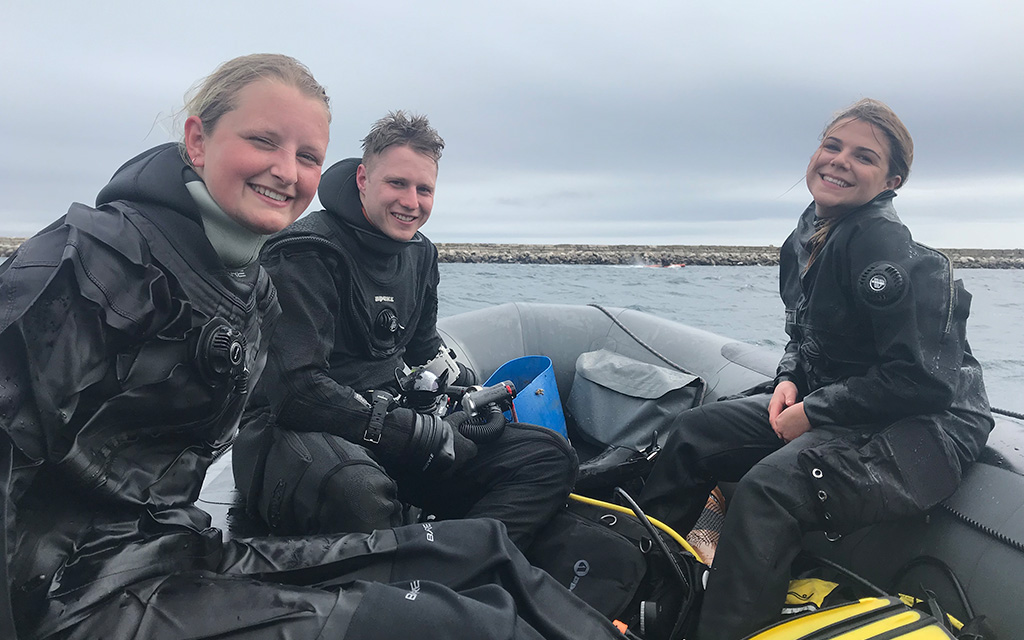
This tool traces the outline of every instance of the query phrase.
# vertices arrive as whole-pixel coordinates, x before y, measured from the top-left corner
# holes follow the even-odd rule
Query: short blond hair
[[[389,147],[397,145],[406,146],[430,158],[437,164],[440,158],[445,145],[444,141],[430,124],[426,116],[418,115],[409,115],[400,110],[390,112],[384,117],[375,122],[369,133],[362,141],[363,154],[362,161],[364,165],[368,165]]]

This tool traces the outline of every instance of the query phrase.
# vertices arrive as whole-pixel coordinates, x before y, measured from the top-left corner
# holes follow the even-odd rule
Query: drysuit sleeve
[[[263,262],[277,290],[282,311],[270,343],[267,365],[259,384],[277,413],[277,424],[284,428],[297,431],[328,431],[332,425],[350,426],[351,433],[339,433],[342,437],[357,442],[361,437],[369,417],[369,404],[352,388],[338,383],[330,375],[330,358],[335,346],[335,328],[341,308],[340,293],[334,275],[338,271],[333,259],[311,249],[276,251]]]
[[[806,218],[811,214],[805,210],[796,228],[787,238],[780,249],[779,259],[780,263],[779,286],[780,297],[786,307],[785,330],[789,339],[779,363],[774,381],[775,386],[784,381],[790,381],[796,385],[801,396],[807,392],[808,384],[799,360],[800,330],[796,323],[796,308],[802,295],[800,283],[801,275],[808,256],[804,246],[808,232]]]
[[[786,345],[785,352],[779,363],[774,381],[776,387],[780,382],[787,381],[793,382],[797,387],[801,394],[805,392],[806,385],[803,381],[798,362],[799,343],[792,338]]]
[[[870,326],[877,360],[860,375],[844,378],[814,391],[804,398],[805,412],[812,425],[825,423],[840,424],[888,423],[905,416],[948,410],[954,400],[966,346],[966,324],[971,296],[953,279],[951,265],[946,255],[914,243],[904,225],[887,221],[879,221],[861,230],[848,244],[849,294]]]
[[[437,354],[442,342],[437,330],[438,296],[439,276],[436,247],[433,254],[428,282],[422,303],[422,309],[414,335],[407,348],[403,358],[410,367],[421,365],[429,361]]]
[[[139,336],[154,330],[173,304],[166,275],[151,264],[144,242],[130,223],[117,215],[93,215],[87,207],[75,205],[66,219],[82,218],[84,229],[70,224],[55,224],[24,243],[0,272],[0,298],[4,301],[0,315],[0,379],[7,381],[0,387],[0,428],[7,433],[21,461],[59,460],[88,416],[90,408],[79,405],[83,391],[103,380],[114,365],[114,355]],[[25,488],[29,483],[19,481],[18,486]]]

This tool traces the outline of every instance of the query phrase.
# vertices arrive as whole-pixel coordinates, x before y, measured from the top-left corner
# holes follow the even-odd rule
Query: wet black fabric
[[[94,607],[88,620],[54,638],[82,640],[104,637],[156,640],[231,638],[262,639],[349,638],[353,639],[411,637],[430,639],[524,639],[622,638],[622,634],[599,613],[585,605],[544,572],[529,565],[495,520],[477,520],[419,524],[375,533],[330,537],[260,539],[226,544],[223,562],[215,571],[193,571],[137,582]]]
[[[396,369],[424,364],[436,355],[442,343],[436,328],[438,272],[436,247],[419,232],[408,242],[394,241],[376,230],[364,217],[355,178],[359,159],[348,159],[326,170],[318,192],[326,209],[306,216],[268,242],[261,259],[279,290],[283,314],[271,345],[267,368],[247,411],[232,457],[236,485],[245,495],[248,508],[282,534],[366,531],[401,519],[401,504],[394,499],[396,482],[401,499],[445,517],[491,517],[504,521],[514,541],[527,545],[538,528],[562,505],[575,477],[577,459],[566,443],[532,429],[509,430],[509,436],[483,446],[468,464],[456,457],[455,470],[448,478],[430,470],[422,471],[408,451],[412,446],[400,410],[386,414],[379,444],[365,440],[371,408],[364,398],[371,389],[397,393]],[[360,457],[375,463],[352,465]]]
[[[812,266],[806,270],[809,240],[815,229],[814,204],[807,208],[780,252],[780,292],[786,307],[786,330],[790,337],[776,377],[797,383],[811,425],[832,424],[863,428],[878,428],[901,418],[919,414],[937,414],[934,424],[962,462],[975,460],[993,425],[979,365],[972,355],[965,335],[971,296],[954,277],[950,260],[942,253],[915,242],[891,205],[895,192],[886,191],[865,206],[834,224],[828,239]],[[903,275],[882,280],[883,290],[899,289],[899,294],[888,299],[877,294],[878,274],[890,269]],[[903,279],[898,286],[890,281]]]
[[[577,456],[562,436],[544,427],[511,422],[496,442],[481,444],[477,455],[450,474],[426,476],[414,468],[378,461],[365,448],[330,434],[276,429],[264,462],[265,468],[255,507],[274,532],[291,536],[301,532],[344,531],[368,531],[404,523],[404,504],[411,504],[438,518],[491,517],[503,521],[512,540],[522,549],[527,548],[537,535],[538,523],[546,522],[566,498]]]
[[[23,244],[0,273],[0,476],[4,555],[19,638],[239,638],[374,637],[392,624],[406,636],[447,638],[467,637],[524,638],[619,637],[618,631],[525,560],[496,520],[464,520],[365,534],[303,538],[256,538],[227,541],[195,503],[210,461],[230,444],[250,389],[263,366],[268,332],[279,312],[274,288],[261,266],[226,270],[205,237],[199,216],[184,190],[184,165],[175,146],[165,144],[125,164],[101,195],[98,209],[74,204],[66,216]],[[222,356],[208,330],[226,327],[242,349],[236,365],[211,364],[210,354]]]
[[[947,257],[914,242],[891,208],[892,192],[885,193],[836,224],[814,264],[805,271],[815,219],[812,203],[781,250],[780,291],[787,308],[786,328],[791,338],[775,379],[796,382],[812,430],[784,445],[768,424],[769,389],[706,405],[681,414],[648,479],[640,500],[646,512],[685,532],[696,522],[710,491],[718,481],[738,483],[730,501],[703,604],[697,636],[702,640],[739,638],[753,632],[779,615],[791,570],[803,533],[820,530],[841,534],[872,523],[921,514],[954,492],[966,467],[976,457],[993,425],[979,365],[971,354],[965,335],[970,296],[953,277]]]
[[[21,627],[50,631],[75,621],[80,612],[116,588],[166,572],[166,565],[196,569],[218,559],[218,533],[208,530],[209,516],[191,506],[199,492],[201,477],[214,457],[230,443],[250,384],[263,366],[263,332],[278,313],[269,276],[257,265],[228,273],[209,244],[181,178],[185,167],[175,145],[164,145],[125,164],[101,195],[99,209],[74,204],[62,219],[22,245],[10,261],[0,280],[0,295],[5,302],[0,323],[0,376],[12,381],[1,389],[2,427],[14,444],[14,475],[10,489],[16,545],[11,554],[12,596]],[[239,364],[217,373],[202,370],[201,335],[213,323],[232,328],[245,348]],[[161,185],[161,191],[140,191],[140,185]]]

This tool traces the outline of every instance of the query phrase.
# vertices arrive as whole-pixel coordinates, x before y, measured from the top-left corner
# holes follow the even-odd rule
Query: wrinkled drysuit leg
[[[403,503],[410,503],[439,518],[493,518],[505,523],[510,538],[522,549],[527,548],[536,533],[564,503],[574,481],[578,465],[576,455],[563,436],[551,430],[533,425],[510,423],[497,441],[479,445],[478,455],[447,476],[422,471],[399,462],[378,463],[365,448],[329,434],[274,429],[265,462],[260,495],[254,506],[276,534],[289,535],[324,533],[364,532],[401,525]]]
[[[737,484],[730,500],[700,613],[696,636],[700,640],[735,640],[746,636],[778,619],[785,599],[793,562],[801,549],[804,532],[821,529],[821,520],[816,508],[817,499],[814,490],[797,463],[799,451],[835,439],[836,435],[826,430],[812,430],[769,455],[752,467]]]
[[[641,495],[640,502],[645,511],[683,532],[689,531],[698,518],[711,488],[719,481],[737,482],[729,503],[701,609],[696,636],[700,640],[737,640],[763,627],[779,616],[787,589],[792,561],[800,551],[803,532],[822,528],[815,507],[814,491],[796,462],[799,451],[837,438],[835,432],[812,430],[785,446],[768,424],[769,393],[704,405],[681,415],[665,445]]]
[[[506,609],[499,605],[497,586],[506,594],[519,621],[510,629],[504,621],[494,623],[495,634],[479,637],[540,637],[552,639],[622,639],[622,634],[605,617],[584,603],[543,571],[532,566],[506,535],[504,525],[490,518],[413,525],[396,530],[399,546],[391,584],[404,586],[412,592],[416,580],[435,582],[448,587],[462,596],[492,602],[499,613]],[[359,638],[426,637],[451,638],[467,638],[476,636],[475,629],[491,629],[491,623],[482,619],[464,621],[437,613],[426,628],[410,606],[406,611],[390,610],[388,616],[401,616],[410,623],[408,627],[395,629],[408,633],[377,634],[356,625],[361,621],[358,611],[351,630],[360,632]]]
[[[563,436],[547,428],[523,423],[509,423],[497,441],[478,445],[478,454],[448,477],[426,477],[415,472],[395,470],[401,500],[418,506],[441,519],[460,518],[494,518],[505,524],[510,539],[522,550],[527,549],[538,531],[564,505],[575,479],[578,468],[578,457]]]
[[[318,536],[307,538],[264,538],[228,542],[219,572],[191,572],[139,583],[109,598],[91,612],[91,616],[59,637],[78,639],[105,637],[148,639],[207,638],[331,638],[366,639],[404,637],[447,639],[476,638],[521,639],[622,638],[617,629],[542,571],[531,566],[507,537],[500,522],[481,519],[418,524],[368,535]]]
[[[268,439],[265,462],[248,461],[240,466],[251,469],[260,463],[262,480],[256,497],[247,496],[249,510],[255,509],[276,535],[297,535],[359,532],[364,533],[402,525],[402,505],[398,497],[398,487],[384,469],[363,447],[336,436],[321,432],[301,432],[272,427],[262,434]],[[256,455],[257,443],[244,442],[244,447],[236,443],[234,455],[252,458]],[[244,431],[238,441],[244,441]]]
[[[702,512],[710,492],[719,481],[736,482],[756,463],[783,445],[768,423],[768,393],[754,396],[712,403],[683,412],[673,424],[666,441],[647,479],[638,501],[646,513],[663,521],[682,534],[691,530]]]

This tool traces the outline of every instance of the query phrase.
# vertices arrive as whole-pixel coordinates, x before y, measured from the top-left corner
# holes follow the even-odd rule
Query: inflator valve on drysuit
[[[196,359],[200,374],[204,381],[212,387],[220,387],[229,376],[233,380],[236,393],[247,394],[249,373],[245,365],[245,342],[243,334],[222,318],[217,317],[208,322],[201,330],[196,349]]]

